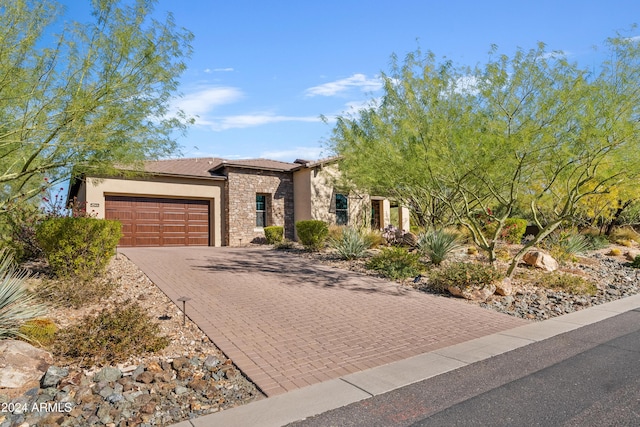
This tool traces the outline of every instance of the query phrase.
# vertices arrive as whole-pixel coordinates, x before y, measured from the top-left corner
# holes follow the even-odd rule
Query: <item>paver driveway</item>
[[[183,247],[179,248],[127,248],[120,251],[137,264],[175,303],[182,295],[191,298],[187,303],[187,314],[236,365],[268,396],[274,395],[369,368],[385,364],[525,324],[524,320],[486,310],[458,300],[421,293],[391,282],[318,264],[295,255],[260,247],[242,248]]]

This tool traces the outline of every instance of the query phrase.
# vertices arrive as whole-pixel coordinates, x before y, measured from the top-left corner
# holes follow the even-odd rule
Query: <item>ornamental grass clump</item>
[[[434,265],[440,265],[443,261],[449,257],[452,252],[461,247],[461,246],[458,242],[458,237],[456,234],[448,232],[444,230],[431,230],[421,234],[418,238],[417,246],[419,251],[423,254],[427,256]]]
[[[342,259],[349,260],[363,257],[370,245],[370,243],[365,236],[364,236],[356,229],[352,227],[347,227],[342,230],[342,232],[338,238],[330,239],[329,242],[330,247],[334,249]]]
[[[13,261],[13,256],[6,250],[0,251],[0,339],[17,338],[28,339],[19,329],[25,322],[37,318],[46,312],[45,307],[35,301],[34,295],[30,294],[25,284],[25,280],[28,276],[27,271],[17,269]]]

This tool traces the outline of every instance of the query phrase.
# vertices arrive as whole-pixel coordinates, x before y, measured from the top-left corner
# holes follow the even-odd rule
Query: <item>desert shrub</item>
[[[636,231],[631,228],[627,227],[620,228],[616,228],[609,237],[610,241],[626,246],[631,246],[631,242],[634,241],[640,243],[640,235]]]
[[[591,250],[597,250],[602,249],[607,247],[610,243],[607,237],[599,234],[590,232],[582,234],[586,240],[588,244],[588,248]]]
[[[590,248],[590,242],[584,235],[572,233],[563,233],[559,233],[550,235],[545,243],[551,254],[554,257],[560,261],[566,261],[575,260],[576,256],[586,253]]]
[[[42,250],[36,239],[36,227],[43,217],[42,213],[35,204],[27,201],[18,200],[7,204],[4,214],[0,218],[0,230],[2,245],[5,249],[11,250],[15,259],[21,261],[40,258],[42,255]]]
[[[43,221],[36,230],[36,237],[45,254],[50,266],[57,276],[65,278],[73,278],[83,280],[88,280],[103,273],[110,258],[114,255],[117,244],[121,236],[121,224],[117,221],[106,220],[91,218],[54,218]]]
[[[504,223],[500,235],[501,239],[511,244],[516,244],[520,243],[525,233],[528,222],[524,219],[516,218],[507,218]]]
[[[36,302],[33,295],[29,293],[24,280],[29,276],[26,271],[17,269],[14,263],[12,254],[7,250],[2,250],[0,253],[0,339],[19,337],[25,337],[20,331],[20,326],[25,322],[41,316],[45,311],[44,306]]]
[[[346,227],[341,225],[331,224],[328,227],[328,239],[329,241],[334,240],[338,240],[341,238],[344,231]]]
[[[418,236],[417,246],[419,251],[423,254],[427,256],[434,265],[440,265],[452,252],[460,247],[457,234],[452,233],[444,230],[431,230]]]
[[[324,221],[316,220],[306,220],[304,221],[300,221],[296,223],[296,230],[301,244],[308,250],[313,251],[317,251],[323,248],[328,236],[328,226]]]
[[[117,287],[117,283],[106,277],[95,277],[90,280],[84,280],[80,283],[74,278],[44,279],[38,288],[37,297],[40,300],[58,306],[69,306],[77,309],[86,304],[96,302],[109,297]]]
[[[386,277],[393,279],[403,279],[408,277],[417,276],[422,271],[424,267],[420,261],[420,253],[410,253],[407,249],[400,247],[382,248],[381,253],[371,258],[366,264],[366,268],[377,271]]]
[[[478,287],[483,287],[502,279],[503,275],[497,270],[488,265],[475,263],[454,262],[434,271],[431,275],[429,283],[431,287],[440,291],[445,290],[451,286],[456,286],[461,288]]]
[[[264,228],[264,232],[267,244],[276,244],[282,242],[284,238],[284,226],[268,226]]]
[[[605,255],[614,256],[618,256],[622,255],[622,251],[620,249],[616,248],[611,248],[607,254]]]
[[[370,249],[373,249],[386,244],[386,241],[381,232],[377,230],[372,230],[368,229],[362,233],[367,242]]]
[[[630,265],[634,268],[640,268],[640,255],[637,255],[634,259]]]
[[[562,273],[557,271],[540,275],[536,281],[536,285],[546,288],[555,290],[559,290],[573,294],[580,295],[587,295],[594,296],[597,292],[597,287],[592,283],[582,277],[572,274]]]
[[[20,328],[20,332],[25,340],[36,344],[43,347],[49,347],[54,341],[55,335],[58,329],[55,323],[50,319],[39,318],[27,321]]]
[[[345,227],[338,239],[329,239],[329,245],[338,253],[340,257],[347,260],[359,258],[365,255],[367,250],[369,247],[369,243],[365,237],[356,229],[352,227]]]
[[[284,240],[274,245],[274,249],[281,250],[287,250],[292,249],[295,247],[295,243],[293,241],[286,239],[284,239]]]
[[[53,349],[54,354],[68,359],[82,366],[104,365],[125,362],[129,357],[146,353],[159,351],[169,344],[169,338],[159,335],[159,327],[138,303],[127,301],[113,309],[104,309],[95,316],[89,315],[83,318],[76,324],[61,330],[57,334]]]

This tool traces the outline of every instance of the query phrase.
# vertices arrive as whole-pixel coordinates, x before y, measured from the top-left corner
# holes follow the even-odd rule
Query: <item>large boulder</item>
[[[525,263],[536,268],[542,269],[549,272],[557,270],[559,267],[558,263],[552,256],[541,251],[529,251],[524,255],[523,260]]]
[[[53,362],[51,354],[45,350],[39,349],[23,341],[15,340],[2,340],[0,343],[0,388],[6,388],[13,389],[22,388],[33,383],[38,385],[41,378]]]
[[[506,278],[496,283],[496,288],[495,293],[498,295],[504,296],[508,296],[512,294],[513,292],[513,287],[510,278]]]

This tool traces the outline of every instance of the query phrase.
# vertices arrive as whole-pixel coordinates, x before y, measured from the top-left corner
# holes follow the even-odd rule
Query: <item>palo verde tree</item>
[[[490,261],[495,260],[495,246],[507,218],[515,212],[525,213],[542,231],[513,258],[508,274],[512,274],[522,255],[565,221],[572,219],[584,198],[610,192],[625,181],[636,178],[640,171],[638,142],[640,95],[640,40],[618,37],[607,41],[610,57],[596,74],[570,63],[560,54],[546,51],[543,43],[528,51],[518,50],[513,56],[499,55],[494,47],[486,66],[473,68],[457,67],[449,61],[437,62],[433,53],[412,52],[401,65],[394,59],[391,73],[383,75],[385,92],[381,102],[352,116],[339,117],[331,142],[332,147],[342,158],[342,166],[349,179],[362,188],[403,199],[421,194],[447,208],[446,215],[468,229],[475,243],[488,253]]]
[[[188,121],[183,114],[170,111],[170,102],[177,90],[178,78],[185,68],[184,59],[190,55],[192,34],[176,26],[170,14],[162,22],[152,18],[154,0],[92,0],[92,21],[88,23],[60,21],[64,18],[62,6],[49,0],[5,0],[0,5],[0,211],[13,199],[30,197],[38,193],[45,176],[52,182],[66,178],[72,165],[80,172],[84,169],[107,170],[115,164],[130,164],[143,159],[168,154],[177,148],[172,135],[185,129]]]

